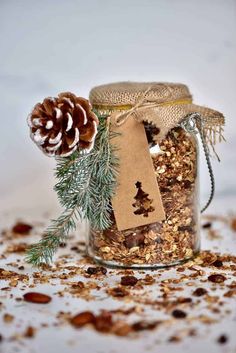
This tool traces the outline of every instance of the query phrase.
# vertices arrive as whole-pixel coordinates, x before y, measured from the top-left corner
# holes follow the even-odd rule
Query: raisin
[[[228,337],[227,336],[223,334],[224,335],[220,335],[218,339],[217,338],[217,342],[220,344],[224,344],[227,343],[228,339]]]
[[[203,224],[202,227],[202,228],[207,229],[208,229],[212,227],[212,223],[211,222],[207,222]]]
[[[105,274],[107,273],[107,269],[103,267],[99,266],[101,267],[88,267],[86,271],[89,275],[91,275],[98,274],[98,273],[106,275]]]
[[[182,319],[186,318],[187,314],[183,311],[179,309],[176,309],[172,311],[172,316],[177,319]]]
[[[24,235],[28,235],[31,230],[32,230],[33,226],[30,225],[22,222],[17,222],[12,228],[12,232],[15,233]]]
[[[207,294],[207,290],[203,288],[197,288],[193,293],[194,296],[199,296],[197,297],[202,296],[206,294]]]
[[[223,275],[219,274],[213,274],[209,276],[208,279],[210,281],[214,283],[221,283],[225,281],[226,279],[227,278]]]
[[[122,277],[121,278],[121,285],[128,286],[134,286],[138,281],[138,279],[136,277],[132,276],[124,276]]]

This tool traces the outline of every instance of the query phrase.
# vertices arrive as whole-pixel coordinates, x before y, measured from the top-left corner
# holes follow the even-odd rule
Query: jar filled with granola
[[[90,93],[90,101],[95,111],[107,120],[106,126],[110,134],[115,134],[110,142],[119,161],[117,173],[117,186],[111,199],[111,207],[109,228],[101,229],[91,229],[87,245],[89,255],[99,262],[109,266],[140,268],[155,268],[178,264],[190,259],[200,251],[200,235],[199,220],[200,216],[199,195],[199,159],[198,134],[204,144],[204,148],[209,168],[208,145],[214,143],[217,136],[222,137],[222,128],[224,121],[222,114],[208,108],[198,106],[192,103],[192,97],[187,87],[183,84],[163,83],[144,83],[122,82],[99,86],[92,89]],[[211,172],[212,190],[213,195],[213,176]]]

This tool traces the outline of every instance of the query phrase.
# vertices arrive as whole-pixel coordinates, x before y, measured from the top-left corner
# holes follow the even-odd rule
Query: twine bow
[[[117,125],[118,126],[119,126],[125,123],[130,116],[133,115],[135,119],[136,115],[136,114],[139,110],[146,111],[146,113],[151,112],[157,107],[164,106],[173,105],[184,104],[188,104],[192,102],[192,100],[188,98],[171,101],[165,101],[159,102],[155,100],[153,101],[154,100],[147,99],[147,93],[148,93],[154,88],[154,84],[153,86],[149,86],[145,91],[140,93],[139,97],[137,100],[135,105],[128,109],[123,111],[120,113],[116,115],[116,117],[115,121]],[[169,93],[169,97],[171,97],[171,93],[169,87],[163,83],[167,88]]]

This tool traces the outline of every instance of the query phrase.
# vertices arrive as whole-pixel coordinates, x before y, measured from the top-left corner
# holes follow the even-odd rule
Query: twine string
[[[143,107],[144,107],[145,99],[147,94],[152,88],[152,86],[149,86],[147,90],[145,92],[141,93],[139,98],[137,100],[136,104],[131,108],[130,109],[119,114],[116,119],[116,124],[119,126],[123,125],[126,122],[130,115],[132,115],[136,110],[142,106]],[[153,104],[149,103],[146,107],[151,108],[149,107]]]
[[[173,100],[166,101],[167,98],[171,99],[171,93],[169,88],[167,85],[168,93],[168,97],[166,97],[164,101],[159,101],[155,100],[147,99],[147,94],[156,86],[154,85],[150,85],[142,94],[142,91],[136,101],[135,105],[127,110],[123,110],[125,111],[119,113],[116,117],[116,122],[117,126],[122,126],[133,113],[133,115],[135,119],[135,114],[139,109],[146,110],[153,110],[153,108],[163,106],[173,105],[184,104],[189,104],[193,102],[190,98],[178,99],[173,101]],[[163,83],[163,84],[166,88],[166,84]]]

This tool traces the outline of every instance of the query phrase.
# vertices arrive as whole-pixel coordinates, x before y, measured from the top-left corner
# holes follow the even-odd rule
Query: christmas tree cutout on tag
[[[144,217],[148,217],[149,213],[154,211],[155,210],[153,206],[152,207],[153,200],[147,197],[150,195],[146,193],[142,190],[142,183],[138,181],[135,185],[138,190],[137,193],[134,198],[136,200],[133,204],[133,207],[137,208],[136,209],[134,212],[135,215],[141,215],[141,213]]]
[[[117,179],[117,186],[116,193],[112,200],[112,205],[118,230],[123,230],[132,228],[161,221],[165,219],[165,214],[161,197],[150,153],[144,125],[138,122],[131,116],[121,125],[117,125],[116,120],[118,112],[113,112],[110,118],[110,127],[113,132],[117,133],[116,137],[111,139],[111,143],[115,145],[117,157],[119,158],[119,173]]]

